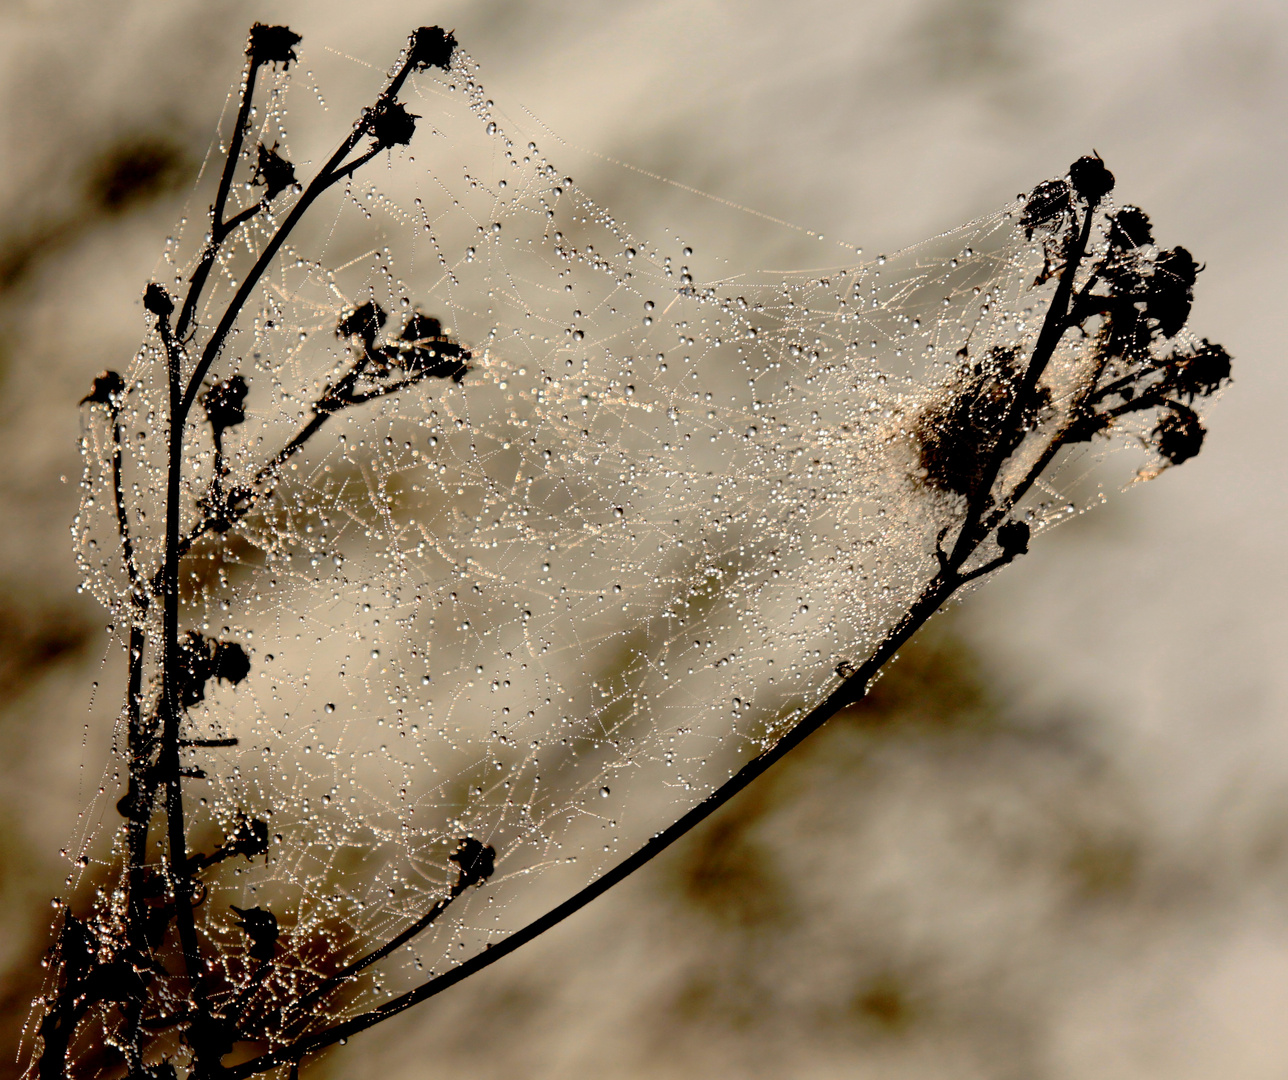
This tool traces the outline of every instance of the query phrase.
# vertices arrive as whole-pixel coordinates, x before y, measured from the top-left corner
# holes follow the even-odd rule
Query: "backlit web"
[[[186,763],[206,774],[184,782],[191,848],[210,848],[252,814],[269,822],[268,857],[228,859],[208,871],[201,926],[233,995],[253,978],[247,938],[229,907],[271,909],[282,929],[262,1001],[295,996],[393,936],[448,894],[460,868],[450,859],[466,836],[496,849],[495,874],[458,896],[434,925],[315,1008],[293,1031],[363,1010],[473,954],[602,872],[703,797],[836,685],[838,662],[864,658],[933,572],[935,536],[960,506],[921,482],[910,425],[971,354],[1034,340],[1053,284],[1035,286],[1044,252],[1017,227],[1019,204],[892,256],[822,271],[695,280],[687,244],[632,236],[488,99],[472,61],[459,52],[450,72],[415,75],[403,99],[421,116],[412,146],[382,156],[310,210],[248,306],[209,381],[245,376],[247,421],[224,434],[229,484],[273,491],[228,532],[203,535],[184,562],[182,627],[247,648],[251,675],[236,688],[215,682],[188,714],[187,739],[237,739],[236,747],[190,749]],[[435,342],[469,351],[468,370],[338,413],[267,483],[259,470],[311,418],[311,405],[351,364],[356,338],[336,336],[338,323],[372,301],[387,314],[377,345],[440,327]],[[165,365],[154,332],[135,358],[122,420],[131,518],[145,569],[157,568],[165,456]],[[254,130],[307,176],[343,133],[340,108],[324,109],[325,57],[304,58],[295,72],[270,76]],[[89,588],[115,611],[126,593],[108,487],[106,431],[87,423],[88,488],[77,530]],[[284,210],[272,222],[248,225],[214,279],[198,323],[214,321]],[[218,152],[155,276],[177,283],[193,269]],[[198,519],[214,465],[210,429],[196,408],[187,436],[187,526]],[[1035,489],[1026,507],[1035,526],[1073,507],[1053,490]],[[1053,366],[1052,387],[1084,359],[1072,338]],[[110,824],[119,792],[111,783],[93,816]]]

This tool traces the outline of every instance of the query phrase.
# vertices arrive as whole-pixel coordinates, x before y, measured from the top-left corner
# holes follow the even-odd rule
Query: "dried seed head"
[[[269,910],[259,907],[243,909],[231,904],[231,909],[241,917],[239,924],[251,940],[250,955],[252,959],[263,961],[271,960],[279,934],[278,922],[274,914]]]
[[[494,869],[495,849],[490,845],[485,845],[475,838],[465,837],[460,840],[457,850],[448,858],[459,866],[459,878],[452,891],[458,894],[470,886],[484,882],[492,875]]]
[[[1012,520],[1004,523],[998,528],[996,536],[998,545],[1003,555],[1010,559],[1027,552],[1030,538],[1030,527],[1026,522]]]
[[[1144,211],[1137,207],[1129,205],[1121,208],[1110,218],[1109,241],[1111,247],[1120,250],[1145,246],[1153,242],[1151,222]]]
[[[1087,203],[1093,205],[1097,203],[1113,189],[1115,181],[1112,173],[1105,166],[1102,159],[1093,151],[1093,155],[1083,156],[1072,164],[1069,174],[1072,185],[1077,194]]]
[[[259,65],[281,62],[285,68],[289,68],[290,62],[297,59],[294,48],[303,38],[285,26],[275,26],[265,25],[257,22],[252,26],[246,51],[253,64]]]
[[[340,338],[357,337],[370,349],[387,319],[387,314],[381,306],[373,301],[369,301],[354,309],[343,317],[337,325],[336,334]]]
[[[173,301],[163,286],[155,282],[150,282],[144,291],[144,306],[147,311],[163,319],[167,317],[175,310]]]
[[[367,129],[379,148],[387,148],[396,145],[406,145],[410,143],[415,130],[415,123],[419,116],[410,113],[402,103],[395,101],[382,101],[368,114]]]
[[[1152,434],[1156,448],[1172,465],[1178,465],[1197,455],[1203,444],[1205,430],[1195,413],[1183,404],[1171,403],[1171,410],[1161,416]]]
[[[435,66],[445,71],[449,69],[452,57],[457,46],[457,42],[453,32],[444,31],[440,26],[420,27],[412,36],[410,59],[412,66],[417,70],[423,70],[428,67]]]
[[[248,392],[248,387],[242,374],[236,374],[228,379],[213,386],[201,399],[210,422],[215,431],[221,434],[226,428],[240,424],[245,420],[244,402]]]
[[[1054,232],[1061,227],[1072,209],[1070,187],[1065,181],[1053,179],[1044,182],[1035,187],[1026,200],[1020,223],[1025,232],[1026,238],[1031,240],[1035,230]]]
[[[111,370],[105,370],[95,378],[89,393],[81,400],[80,404],[90,403],[107,405],[114,410],[119,409],[125,390],[125,384],[121,374]]]
[[[1231,378],[1231,357],[1222,345],[1210,343],[1205,337],[1194,351],[1172,355],[1170,363],[1175,366],[1175,385],[1177,392],[1191,402],[1197,397],[1209,396]]]
[[[250,659],[245,649],[237,642],[215,641],[212,662],[212,676],[221,681],[225,681],[237,686],[245,679],[250,670]]]
[[[252,177],[252,183],[265,185],[266,197],[270,201],[283,191],[297,183],[292,164],[277,152],[277,143],[271,148],[267,148],[261,143],[258,147],[258,157],[256,169]]]

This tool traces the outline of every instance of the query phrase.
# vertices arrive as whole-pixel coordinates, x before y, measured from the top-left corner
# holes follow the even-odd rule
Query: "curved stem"
[[[253,55],[248,58],[247,71],[241,94],[239,108],[214,203],[211,207],[211,222],[210,237],[199,263],[189,280],[189,287],[175,329],[176,337],[183,339],[194,320],[196,306],[218,252],[229,233],[257,211],[258,207],[248,208],[227,224],[222,220],[236,167],[241,155],[241,144],[248,126],[249,116],[258,67]]]
[[[112,417],[113,438],[112,467],[113,490],[118,531],[121,542],[123,559],[132,588],[131,599],[135,606],[145,610],[148,605],[148,597],[140,582],[125,502],[122,472],[123,460],[119,412],[113,408]]]
[[[290,1012],[301,1013],[335,989],[372,964],[384,958],[428,928],[451,904],[464,890],[455,886],[448,896],[441,899],[417,920],[385,944],[342,968],[291,1006]]]
[[[1068,314],[1076,276],[1090,239],[1097,203],[1093,201],[1087,205],[1072,249],[1067,257],[1049,306],[1029,363],[1014,393],[1000,429],[1004,435],[982,476],[977,490],[968,507],[964,522],[955,542],[949,561],[960,567],[965,560],[965,552],[973,550],[1002,517],[996,513],[985,516],[993,504],[992,489],[1012,449],[1004,441],[1005,434],[1016,431],[1041,377],[1053,357],[1060,340],[1069,328]]]
[[[314,201],[328,189],[377,155],[384,148],[377,146],[345,165],[345,160],[369,130],[365,117],[355,127],[306,188],[245,276],[206,345],[184,391],[180,413],[186,416],[208,370],[222,350],[224,342],[253,291],[285,241]],[[410,54],[379,100],[391,100],[411,72]]]
[[[1089,240],[1095,206],[1088,205],[1070,256],[1066,261],[1032,355],[1001,427],[1002,434],[986,468],[981,493],[969,504],[950,555],[937,550],[938,571],[874,652],[774,745],[751,760],[701,802],[614,867],[545,914],[447,972],[378,1007],[227,1070],[227,1080],[241,1080],[344,1040],[436,995],[500,960],[576,913],[684,837],[826,723],[835,713],[863,699],[874,676],[933,614],[965,584],[1012,561],[1020,552],[1004,552],[968,573],[961,572],[998,523],[997,511],[990,515],[991,489],[1014,448],[1005,440],[1008,433],[1018,430],[1026,408],[1066,328],[1074,279]],[[1063,444],[1066,428],[1058,430],[1041,456],[1042,469]],[[1017,490],[995,504],[1009,510],[1022,493]],[[1030,473],[1021,484],[1031,484],[1037,475]]]
[[[773,746],[750,761],[713,793],[609,871],[542,916],[449,971],[374,1009],[225,1071],[227,1080],[240,1080],[337,1043],[446,990],[511,953],[568,918],[656,857],[700,824],[812,734],[840,710],[863,699],[873,677],[962,584],[963,579],[954,569],[942,568],[869,659],[839,685]]]
[[[175,909],[181,947],[192,999],[200,1009],[203,998],[200,987],[202,963],[191,903],[190,879],[181,785],[180,744],[181,711],[178,688],[179,655],[178,640],[178,558],[184,432],[187,412],[182,403],[182,348],[175,338],[166,315],[157,315],[157,326],[166,352],[170,405],[164,551],[161,580],[162,610],[161,743],[157,769],[165,788],[165,812],[167,831],[167,869],[175,899]]]

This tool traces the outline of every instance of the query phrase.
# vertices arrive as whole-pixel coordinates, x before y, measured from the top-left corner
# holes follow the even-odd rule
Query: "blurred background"
[[[1118,176],[1116,199],[1146,208],[1163,245],[1184,244],[1205,264],[1190,325],[1236,356],[1235,383],[1211,414],[1204,454],[1041,537],[1031,554],[926,629],[863,707],[841,717],[678,848],[516,957],[302,1070],[309,1077],[683,1077],[1280,1078],[1288,1068],[1288,727],[1285,723],[1285,384],[1288,7],[1254,0],[802,2],[442,2],[5,0],[0,14],[0,590],[0,1071],[13,1075],[69,841],[99,776],[121,687],[99,609],[77,593],[68,529],[77,504],[79,401],[97,370],[125,363],[140,337],[138,297],[191,186],[256,20],[289,23],[313,50],[327,45],[383,70],[415,24],[453,26],[498,105],[546,125],[548,153],[639,235],[676,230],[742,265],[836,265],[857,244],[869,254],[905,246],[996,208],[1095,148]],[[737,213],[689,188],[760,212]]]

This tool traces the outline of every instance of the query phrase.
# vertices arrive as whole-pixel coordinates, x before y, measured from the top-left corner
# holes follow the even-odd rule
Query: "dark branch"
[[[400,66],[373,108],[367,110],[348,136],[308,185],[244,278],[204,348],[183,396],[181,415],[186,415],[207,372],[222,350],[225,341],[262,276],[309,207],[321,194],[373,158],[385,147],[379,144],[346,165],[346,159],[362,139],[371,133],[373,119],[393,102],[406,79],[417,65],[414,50],[409,50],[407,58]]]

